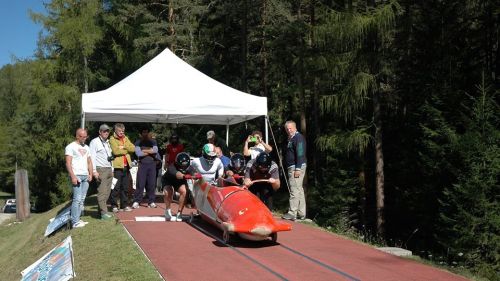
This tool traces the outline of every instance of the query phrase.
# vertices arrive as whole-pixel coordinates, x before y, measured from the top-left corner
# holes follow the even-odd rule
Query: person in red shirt
[[[184,152],[184,146],[183,144],[179,142],[179,138],[177,134],[173,133],[169,138],[169,142],[166,146],[164,164],[165,162],[165,170],[167,170],[169,165],[174,164],[177,154]]]

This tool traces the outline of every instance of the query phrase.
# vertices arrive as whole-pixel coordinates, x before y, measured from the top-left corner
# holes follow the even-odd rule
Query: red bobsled
[[[292,230],[291,223],[276,220],[268,208],[263,204],[261,200],[245,188],[234,186],[218,187],[202,180],[198,180],[187,184],[193,195],[196,207],[199,213],[203,219],[220,228],[223,232],[223,240],[227,243],[230,239],[231,235],[236,234],[244,239],[257,241],[271,238],[275,243],[277,240],[277,232]]]

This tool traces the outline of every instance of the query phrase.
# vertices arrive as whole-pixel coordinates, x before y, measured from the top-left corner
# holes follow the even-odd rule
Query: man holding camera
[[[269,153],[272,151],[272,147],[266,143],[262,140],[262,132],[260,131],[253,131],[251,135],[248,136],[245,142],[243,149],[243,155],[252,159],[256,159],[259,154],[263,152]]]
[[[98,194],[97,195],[98,207],[102,220],[112,219],[112,217],[108,212],[107,205],[106,203],[111,192],[111,189],[113,174],[111,162],[113,157],[109,141],[110,127],[106,124],[102,124],[99,128],[99,136],[93,139],[90,143],[90,152],[93,165],[93,176],[98,181],[99,185],[97,189]]]

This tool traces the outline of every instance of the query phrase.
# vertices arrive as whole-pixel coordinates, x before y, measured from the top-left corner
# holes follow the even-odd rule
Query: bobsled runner
[[[229,242],[232,235],[237,235],[244,239],[257,241],[269,239],[270,238],[273,242],[277,242],[277,233],[281,231],[290,231],[292,228],[290,223],[275,219],[270,211],[258,197],[245,188],[236,185],[220,187],[213,183],[209,183],[202,180],[188,180],[188,186],[193,195],[195,206],[200,216],[206,221],[217,227],[223,231],[223,239],[225,243]]]

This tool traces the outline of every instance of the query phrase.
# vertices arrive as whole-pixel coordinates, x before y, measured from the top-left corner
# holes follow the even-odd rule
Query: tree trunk
[[[267,0],[263,0],[262,2],[261,13],[261,27],[262,29],[261,48],[261,96],[267,97],[268,95],[267,82],[267,63],[268,65],[267,58],[266,38],[267,10]]]
[[[242,15],[243,15],[241,31],[241,84],[240,86],[243,91],[248,92],[247,77],[247,54],[248,50],[247,43],[248,30],[247,32],[248,26],[248,9],[247,0],[243,0],[243,11]]]
[[[366,182],[365,161],[363,157],[362,156],[361,161],[360,169],[358,173],[359,187],[360,189],[358,193],[359,206],[359,210],[360,214],[359,215],[360,223],[363,227],[367,225],[366,215],[367,205],[367,189]]]
[[[88,93],[89,88],[88,77],[88,61],[86,56],[84,54],[83,60],[84,58],[84,93]]]
[[[311,139],[315,140],[320,135],[319,118],[319,84],[319,80],[316,76],[313,80],[312,91],[312,99],[313,117],[314,125],[313,123],[314,133]],[[315,49],[314,30],[316,25],[315,14],[315,4],[316,0],[310,0],[310,31],[309,40],[311,49]],[[312,159],[313,163],[312,164],[313,178],[314,186],[316,186],[318,182],[318,171],[319,173],[318,164],[318,157],[313,157]],[[315,145],[308,145],[312,150],[308,155],[318,155]]]
[[[373,100],[375,131],[375,154],[376,176],[376,203],[377,225],[377,232],[380,237],[383,237],[384,233],[384,161],[382,145],[382,128],[381,109],[379,93],[378,91],[374,91]]]
[[[175,35],[175,31],[174,22],[175,21],[174,14],[174,0],[169,0],[168,5],[168,21],[169,25],[168,30],[168,35],[172,37],[171,42],[169,47],[172,52],[175,53],[175,38],[174,40]]]

